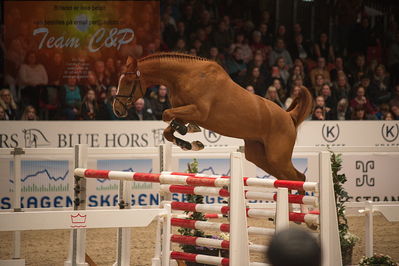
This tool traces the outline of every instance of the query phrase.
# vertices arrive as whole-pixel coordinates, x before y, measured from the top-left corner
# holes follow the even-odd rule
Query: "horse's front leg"
[[[196,151],[200,150],[204,148],[204,146],[201,142],[197,141],[194,141],[190,143],[182,139],[175,137],[173,133],[176,131],[169,125],[164,131],[163,134],[166,140],[167,140],[182,148],[184,150],[192,150]]]
[[[193,123],[192,123],[187,127],[183,121],[194,121],[198,122],[200,121],[204,121],[207,115],[200,112],[196,105],[192,104],[189,105],[181,106],[174,108],[168,109],[163,112],[163,121],[167,122],[171,121],[170,125],[178,132],[182,135],[184,135],[189,132],[189,133],[198,132],[200,131],[199,127]]]

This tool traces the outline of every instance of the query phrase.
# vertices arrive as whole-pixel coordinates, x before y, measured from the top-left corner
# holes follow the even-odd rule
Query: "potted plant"
[[[381,254],[375,254],[371,257],[362,256],[364,257],[362,257],[359,263],[359,266],[365,266],[370,265],[377,266],[396,266],[397,264],[398,263],[394,262],[390,256]]]
[[[339,172],[342,168],[342,159],[341,154],[336,154],[330,150],[331,156],[330,158],[331,162],[332,173],[334,185],[334,190],[336,202],[337,215],[338,221],[338,227],[340,240],[341,250],[343,265],[350,265],[352,261],[352,257],[353,249],[356,244],[360,239],[355,235],[350,232],[349,231],[348,221],[345,215],[345,208],[344,203],[349,200],[348,194],[343,187],[343,185],[347,180],[345,174],[339,174]]]
[[[189,253],[217,256],[219,255],[219,249],[215,248],[211,248],[195,246],[183,244],[180,244],[180,246],[184,252]],[[218,239],[220,238],[210,235],[205,235],[204,231],[195,229],[185,228],[179,228],[178,231],[181,234],[187,236],[214,238]],[[199,212],[193,212],[185,211],[184,213],[188,215],[187,219],[203,221],[208,221],[203,214]],[[204,197],[200,195],[196,195],[188,194],[187,197],[187,201],[191,203],[195,203],[200,204],[204,203]],[[198,161],[194,158],[193,162],[188,164],[188,168],[187,173],[198,173]],[[186,262],[185,264],[188,266],[205,266],[207,265],[199,263],[193,262]]]

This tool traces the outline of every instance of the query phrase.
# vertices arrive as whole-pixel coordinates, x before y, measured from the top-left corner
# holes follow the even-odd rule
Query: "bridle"
[[[117,95],[113,96],[113,99],[121,105],[124,109],[126,114],[128,113],[128,105],[132,104],[134,99],[134,97],[133,97],[138,85],[140,88],[140,92],[141,90],[142,95],[144,95],[143,90],[141,86],[139,78],[140,76],[140,72],[141,71],[137,70],[134,72],[130,71],[121,73],[121,75],[134,74],[138,75],[137,76],[137,78],[133,80],[134,82],[134,84],[132,88],[130,93],[127,95],[118,95],[119,90],[118,89]],[[125,103],[119,99],[122,98],[127,98],[127,99],[126,103]]]

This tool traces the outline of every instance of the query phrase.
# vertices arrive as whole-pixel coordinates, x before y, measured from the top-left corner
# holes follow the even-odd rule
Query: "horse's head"
[[[140,78],[140,73],[137,66],[137,60],[130,56],[129,55],[126,64],[126,72],[122,73],[120,77],[117,92],[118,93],[114,96],[113,107],[114,114],[118,117],[126,117],[128,113],[128,110],[136,100],[142,97],[144,93],[141,86],[139,78]]]

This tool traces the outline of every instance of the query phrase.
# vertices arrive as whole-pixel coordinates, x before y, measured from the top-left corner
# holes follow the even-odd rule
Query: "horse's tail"
[[[287,111],[290,115],[293,120],[296,127],[297,127],[310,115],[313,104],[313,100],[312,96],[307,88],[303,86],[301,86],[299,93],[300,94],[296,97],[288,108]]]

